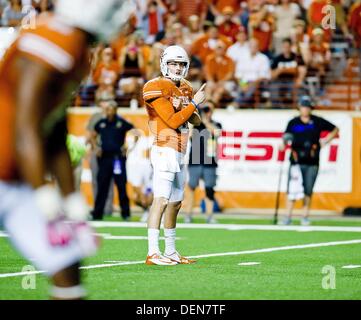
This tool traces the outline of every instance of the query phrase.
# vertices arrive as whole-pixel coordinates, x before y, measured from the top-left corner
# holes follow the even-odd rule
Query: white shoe
[[[169,255],[168,256],[165,252],[164,257],[168,258],[172,261],[176,262],[178,264],[191,264],[196,263],[196,260],[193,260],[186,257],[181,256],[176,250],[175,252]]]
[[[158,253],[156,253],[150,256],[147,256],[145,263],[145,264],[150,265],[156,265],[169,266],[173,266],[178,264],[178,263],[166,257],[165,257]]]

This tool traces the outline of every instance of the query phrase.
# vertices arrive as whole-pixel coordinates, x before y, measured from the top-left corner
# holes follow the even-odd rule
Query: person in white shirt
[[[281,0],[280,4],[276,5],[274,15],[276,19],[276,31],[274,32],[273,45],[277,55],[282,52],[282,40],[286,38],[290,38],[292,34],[292,31],[295,20],[301,15],[301,11],[298,4],[293,3],[289,0]]]
[[[237,42],[233,44],[233,45],[229,47],[226,53],[235,63],[241,63],[243,62],[239,61],[239,57],[246,53],[249,53],[249,44],[247,40],[248,40],[246,29],[242,26],[241,26],[239,31],[236,37],[237,38]]]
[[[262,83],[270,79],[271,75],[270,62],[268,57],[260,52],[259,51],[259,44],[257,39],[251,39],[249,42],[250,52],[245,51],[242,55],[239,56],[236,64],[235,77],[238,83],[239,93],[238,98],[235,100],[239,107],[254,107],[255,99],[255,95],[259,93],[258,89]]]

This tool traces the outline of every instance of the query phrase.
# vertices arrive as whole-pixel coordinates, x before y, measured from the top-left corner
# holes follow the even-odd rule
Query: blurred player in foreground
[[[199,105],[205,101],[205,85],[193,96],[193,90],[189,82],[184,79],[187,75],[190,63],[188,56],[184,49],[178,46],[170,46],[165,49],[160,61],[162,76],[147,82],[143,89],[143,96],[149,117],[149,128],[155,140],[151,150],[151,160],[154,172],[153,183],[154,200],[150,209],[148,221],[148,255],[145,264],[152,265],[165,265],[188,264],[196,262],[180,255],[176,250],[175,244],[176,232],[176,221],[184,196],[185,179],[186,175],[184,160],[188,138],[188,121],[194,125],[199,125],[201,120],[197,110]],[[165,214],[164,223],[165,249],[164,255],[160,254],[159,243],[160,224],[163,214]]]
[[[87,72],[88,66],[88,48],[94,40],[108,41],[112,36],[117,34],[133,9],[129,2],[112,0],[59,0],[54,15],[38,20],[36,28],[23,31],[9,49],[1,62],[0,69],[0,219],[16,248],[28,259],[32,260],[37,268],[46,272],[51,278],[53,286],[50,295],[55,299],[79,299],[85,296],[85,292],[81,285],[79,267],[81,259],[96,252],[97,242],[90,227],[86,223],[88,208],[81,194],[76,192],[70,158],[66,146],[66,110],[73,92]],[[48,173],[55,177],[59,189],[46,183],[45,177]]]

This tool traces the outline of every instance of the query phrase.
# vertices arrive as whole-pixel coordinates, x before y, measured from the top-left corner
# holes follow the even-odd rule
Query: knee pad
[[[214,195],[215,193],[213,188],[205,188],[206,194],[206,196],[208,199],[213,201],[214,199]]]

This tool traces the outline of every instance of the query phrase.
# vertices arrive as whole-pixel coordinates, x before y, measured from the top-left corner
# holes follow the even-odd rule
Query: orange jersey
[[[202,62],[204,64],[208,56],[214,53],[215,46],[217,41],[215,40],[221,40],[225,45],[227,50],[229,48],[228,47],[232,45],[232,41],[230,41],[227,37],[223,35],[219,35],[218,39],[210,39],[208,35],[204,35],[194,40],[196,41],[192,44],[191,51],[192,54],[198,56]],[[214,43],[213,47],[209,44],[213,42]]]
[[[15,180],[19,179],[16,165],[15,140],[15,116],[17,107],[16,102],[19,83],[23,80],[22,75],[22,71],[18,65],[20,60],[24,58],[35,63],[43,65],[57,79],[66,79],[66,91],[60,87],[54,94],[51,101],[46,101],[48,110],[55,110],[62,114],[62,120],[65,116],[65,98],[70,99],[72,93],[80,83],[81,79],[85,76],[89,66],[87,43],[85,35],[82,31],[65,25],[56,18],[51,15],[45,19],[38,19],[36,28],[21,32],[17,39],[7,51],[0,63],[0,175],[0,180]],[[62,104],[63,113],[59,112]],[[26,81],[32,81],[32,79],[26,79]],[[45,139],[47,134],[43,132]]]
[[[189,131],[187,121],[192,115],[196,108],[191,102],[193,95],[193,90],[189,82],[185,80],[181,81],[178,88],[170,79],[162,77],[158,77],[146,83],[143,89],[143,97],[149,117],[149,126],[150,130],[155,137],[154,142],[155,146],[170,147],[182,153],[186,152]]]
[[[213,80],[214,81],[221,81],[225,80],[225,77],[230,74],[233,74],[235,68],[233,60],[227,56],[218,57],[214,54],[211,55],[206,58],[205,68],[205,72],[208,78]]]
[[[120,68],[119,64],[115,61],[112,61],[108,66],[106,65],[102,62],[99,63],[96,68],[93,75],[93,80],[96,84],[100,84],[100,80],[103,78],[109,77],[109,73],[114,72],[115,73],[117,78],[120,72]]]

